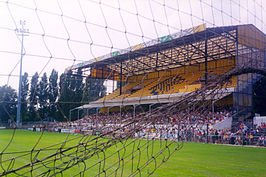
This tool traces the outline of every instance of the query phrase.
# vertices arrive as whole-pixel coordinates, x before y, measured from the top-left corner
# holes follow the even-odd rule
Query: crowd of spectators
[[[243,145],[247,145],[266,146],[266,124],[264,123],[263,122],[260,126],[249,124],[251,123],[244,123],[244,122],[239,125],[237,131],[233,132],[229,129],[224,129],[220,130],[210,128],[208,133],[206,129],[191,128],[188,130],[183,131],[183,136],[186,141],[201,142],[207,142],[215,144],[226,144]]]
[[[139,112],[134,113],[130,112],[106,113],[100,113],[92,115],[88,115],[78,120],[70,122],[60,122],[54,126],[54,131],[70,130],[74,133],[80,133],[92,135],[96,135],[113,131],[113,132],[123,134],[128,134],[132,137],[145,138],[153,138],[158,139],[162,138],[175,139],[182,139],[186,141],[209,143],[248,145],[266,146],[266,140],[265,136],[266,132],[266,124],[262,123],[260,126],[254,125],[249,122],[243,122],[239,125],[237,130],[233,132],[229,129],[214,129],[214,125],[226,120],[232,116],[230,111],[223,110],[225,111],[213,112],[206,111],[201,113],[185,112],[177,113],[167,117],[152,115],[148,118],[143,114]],[[133,124],[128,124],[134,120],[138,120]],[[136,129],[133,132],[132,129]]]
[[[260,125],[253,125],[252,122],[246,122],[248,121],[244,122],[243,122],[240,124],[237,132],[233,134],[235,140],[237,144],[252,145],[262,146],[266,146],[266,124],[264,123],[263,123]]]

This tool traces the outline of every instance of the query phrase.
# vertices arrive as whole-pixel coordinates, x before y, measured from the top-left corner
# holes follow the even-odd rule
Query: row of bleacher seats
[[[119,99],[117,98],[121,97],[128,95],[126,94],[126,90],[129,90],[135,86],[136,86],[140,83],[134,82],[134,83],[132,82],[130,83],[129,83],[122,87],[122,93],[120,96],[120,89],[115,90],[114,92],[98,100],[99,101],[109,100],[114,99]]]
[[[190,85],[196,80],[200,78],[202,76],[198,73],[184,73],[186,74],[181,74],[177,76],[172,77],[170,76],[157,79],[159,80],[155,80],[152,83],[147,85],[142,89],[136,92],[129,96],[130,97],[139,97],[157,95],[167,94],[178,93],[182,93],[184,92],[193,90]],[[199,85],[201,84],[196,84]]]
[[[189,92],[193,91],[198,88],[200,88],[201,84],[195,84],[189,85],[202,76],[194,73],[192,74],[185,73],[187,74],[181,74],[175,77],[172,76],[162,77],[156,80],[157,79],[151,79],[144,82],[134,82],[126,84],[122,89],[122,93],[120,96],[120,89],[118,89],[111,94],[110,94],[105,97],[97,101],[101,101],[115,99],[120,99],[138,97],[155,95],[176,93]],[[141,86],[142,89],[136,90],[133,92],[130,91],[132,88],[137,86]]]
[[[190,92],[194,91],[202,86],[201,84],[204,77],[204,72],[200,70],[196,71],[194,66],[185,72],[181,72],[180,74],[173,75],[169,75],[169,72],[164,72],[167,74],[160,74],[158,78],[144,78],[147,76],[142,76],[142,79],[139,75],[139,80],[137,81],[130,80],[128,84],[125,85],[122,89],[122,93],[120,96],[120,89],[118,89],[112,93],[103,98],[97,101],[111,100],[114,99],[121,99],[137,97],[142,97],[156,95],[168,94],[179,93]],[[222,74],[229,70],[234,66],[231,65],[218,68],[212,68],[208,70],[208,76],[216,75],[218,74]],[[236,77],[233,77],[228,85],[223,86],[225,87],[236,87],[237,83]],[[138,85],[140,89],[135,89]]]

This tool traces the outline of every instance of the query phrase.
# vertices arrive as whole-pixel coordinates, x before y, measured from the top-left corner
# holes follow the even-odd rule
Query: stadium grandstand
[[[74,74],[78,69],[82,69],[84,76],[92,78],[103,79],[114,85],[119,85],[110,94],[100,99],[78,107],[74,110],[86,110],[99,108],[101,112],[108,112],[112,110],[120,111],[125,107],[133,106],[134,110],[139,105],[147,105],[162,104],[174,102],[183,98],[183,96],[203,87],[208,84],[215,83],[217,76],[222,75],[239,66],[246,66],[255,67],[259,69],[265,70],[265,34],[251,24],[243,25],[206,28],[205,23],[173,34],[165,36],[121,50],[75,65],[65,70],[72,70]],[[232,112],[232,123],[237,123],[253,116],[252,85],[259,80],[262,76],[255,74],[246,74],[231,77],[229,84],[224,85],[221,93],[205,99],[211,101],[212,107],[228,107]]]
[[[92,176],[163,176],[266,176],[266,150],[266,87],[265,0],[226,0],[222,1],[198,0],[181,1],[152,0],[146,1],[142,0],[124,1],[120,0],[36,1],[24,1],[9,0],[0,2],[0,11],[2,19],[0,23],[0,37],[4,43],[0,44],[0,57],[2,61],[0,75],[0,176],[59,176],[63,177]]]
[[[63,122],[55,121],[45,126],[44,121],[27,129],[41,133],[34,148],[28,151],[16,152],[16,159],[29,156],[30,161],[23,165],[14,166],[14,157],[2,161],[8,168],[2,167],[2,175],[39,176],[130,176],[143,175],[150,176],[177,151],[183,147],[184,141],[193,142],[265,146],[266,123],[261,123],[254,127],[245,121],[254,116],[253,105],[253,85],[266,76],[265,41],[265,34],[252,25],[240,25],[208,28],[204,24],[195,27],[149,41],[129,48],[111,53],[67,68],[65,73],[70,73],[74,76],[79,76],[78,80],[87,81],[91,84],[100,80],[107,85],[113,85],[111,93],[97,100],[86,103],[81,101],[75,103],[80,106],[70,109],[69,119],[64,115],[67,121]],[[43,148],[35,149],[45,131],[52,132],[59,132],[58,136],[66,136],[63,142]],[[64,114],[59,101],[57,105],[63,115]],[[42,154],[47,151],[51,154]]]

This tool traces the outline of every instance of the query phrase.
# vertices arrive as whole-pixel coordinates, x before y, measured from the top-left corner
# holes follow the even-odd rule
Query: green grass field
[[[158,169],[155,172],[152,176],[164,177],[187,176],[266,176],[266,148],[250,147],[219,145],[192,143],[185,143],[183,148],[179,151],[175,152],[166,163],[165,163]],[[80,139],[81,135],[73,135],[45,132],[37,145],[36,143],[40,136],[40,132],[20,131],[17,130],[11,143],[5,151],[5,153],[10,152],[26,151],[32,149],[33,146],[36,145],[36,149],[46,147],[53,144],[62,142],[67,139],[74,139],[65,145],[66,148],[75,145]],[[9,130],[0,130],[0,150],[2,151],[10,141],[13,131]],[[20,166],[29,162],[30,154],[16,159],[14,167]],[[78,172],[80,167],[73,168],[70,168],[63,176],[72,176]],[[49,151],[45,151],[38,154],[38,158],[46,157],[57,150],[51,150]],[[13,154],[6,154],[2,156],[2,161],[14,157],[21,155],[21,153]],[[118,146],[113,146],[107,150],[105,155],[112,154],[119,148],[119,144]],[[94,169],[91,169],[90,173],[86,173],[85,176],[93,176],[98,173],[98,167]],[[97,156],[89,159],[86,163],[94,164],[102,155]],[[131,166],[131,162],[127,165],[125,165],[123,176],[127,176],[126,174],[128,173]],[[116,160],[118,159],[116,155],[106,162],[106,167]],[[154,144],[154,149],[158,150],[161,142],[157,141]],[[140,161],[146,161],[146,157],[142,154]],[[8,163],[2,163],[3,168],[7,168]],[[128,152],[134,147],[128,146],[127,148]],[[140,146],[147,141],[140,141]],[[135,165],[139,159],[137,156],[134,165]],[[0,174],[4,171],[0,168]],[[141,176],[146,176],[144,172]],[[9,175],[13,177],[17,175]]]

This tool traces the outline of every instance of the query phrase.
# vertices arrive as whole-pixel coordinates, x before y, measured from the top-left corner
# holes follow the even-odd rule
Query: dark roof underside
[[[120,55],[108,58],[101,61],[91,63],[91,64],[83,66],[82,68],[94,67],[106,67],[118,73],[121,73],[125,76],[129,76],[142,74],[166,69],[175,68],[182,66],[200,63],[204,62],[207,55],[207,61],[218,60],[224,58],[232,57],[236,55],[236,52],[237,26],[230,26],[228,27],[207,28],[205,31],[198,32],[181,38],[175,39],[155,45],[148,47],[143,48]]]

